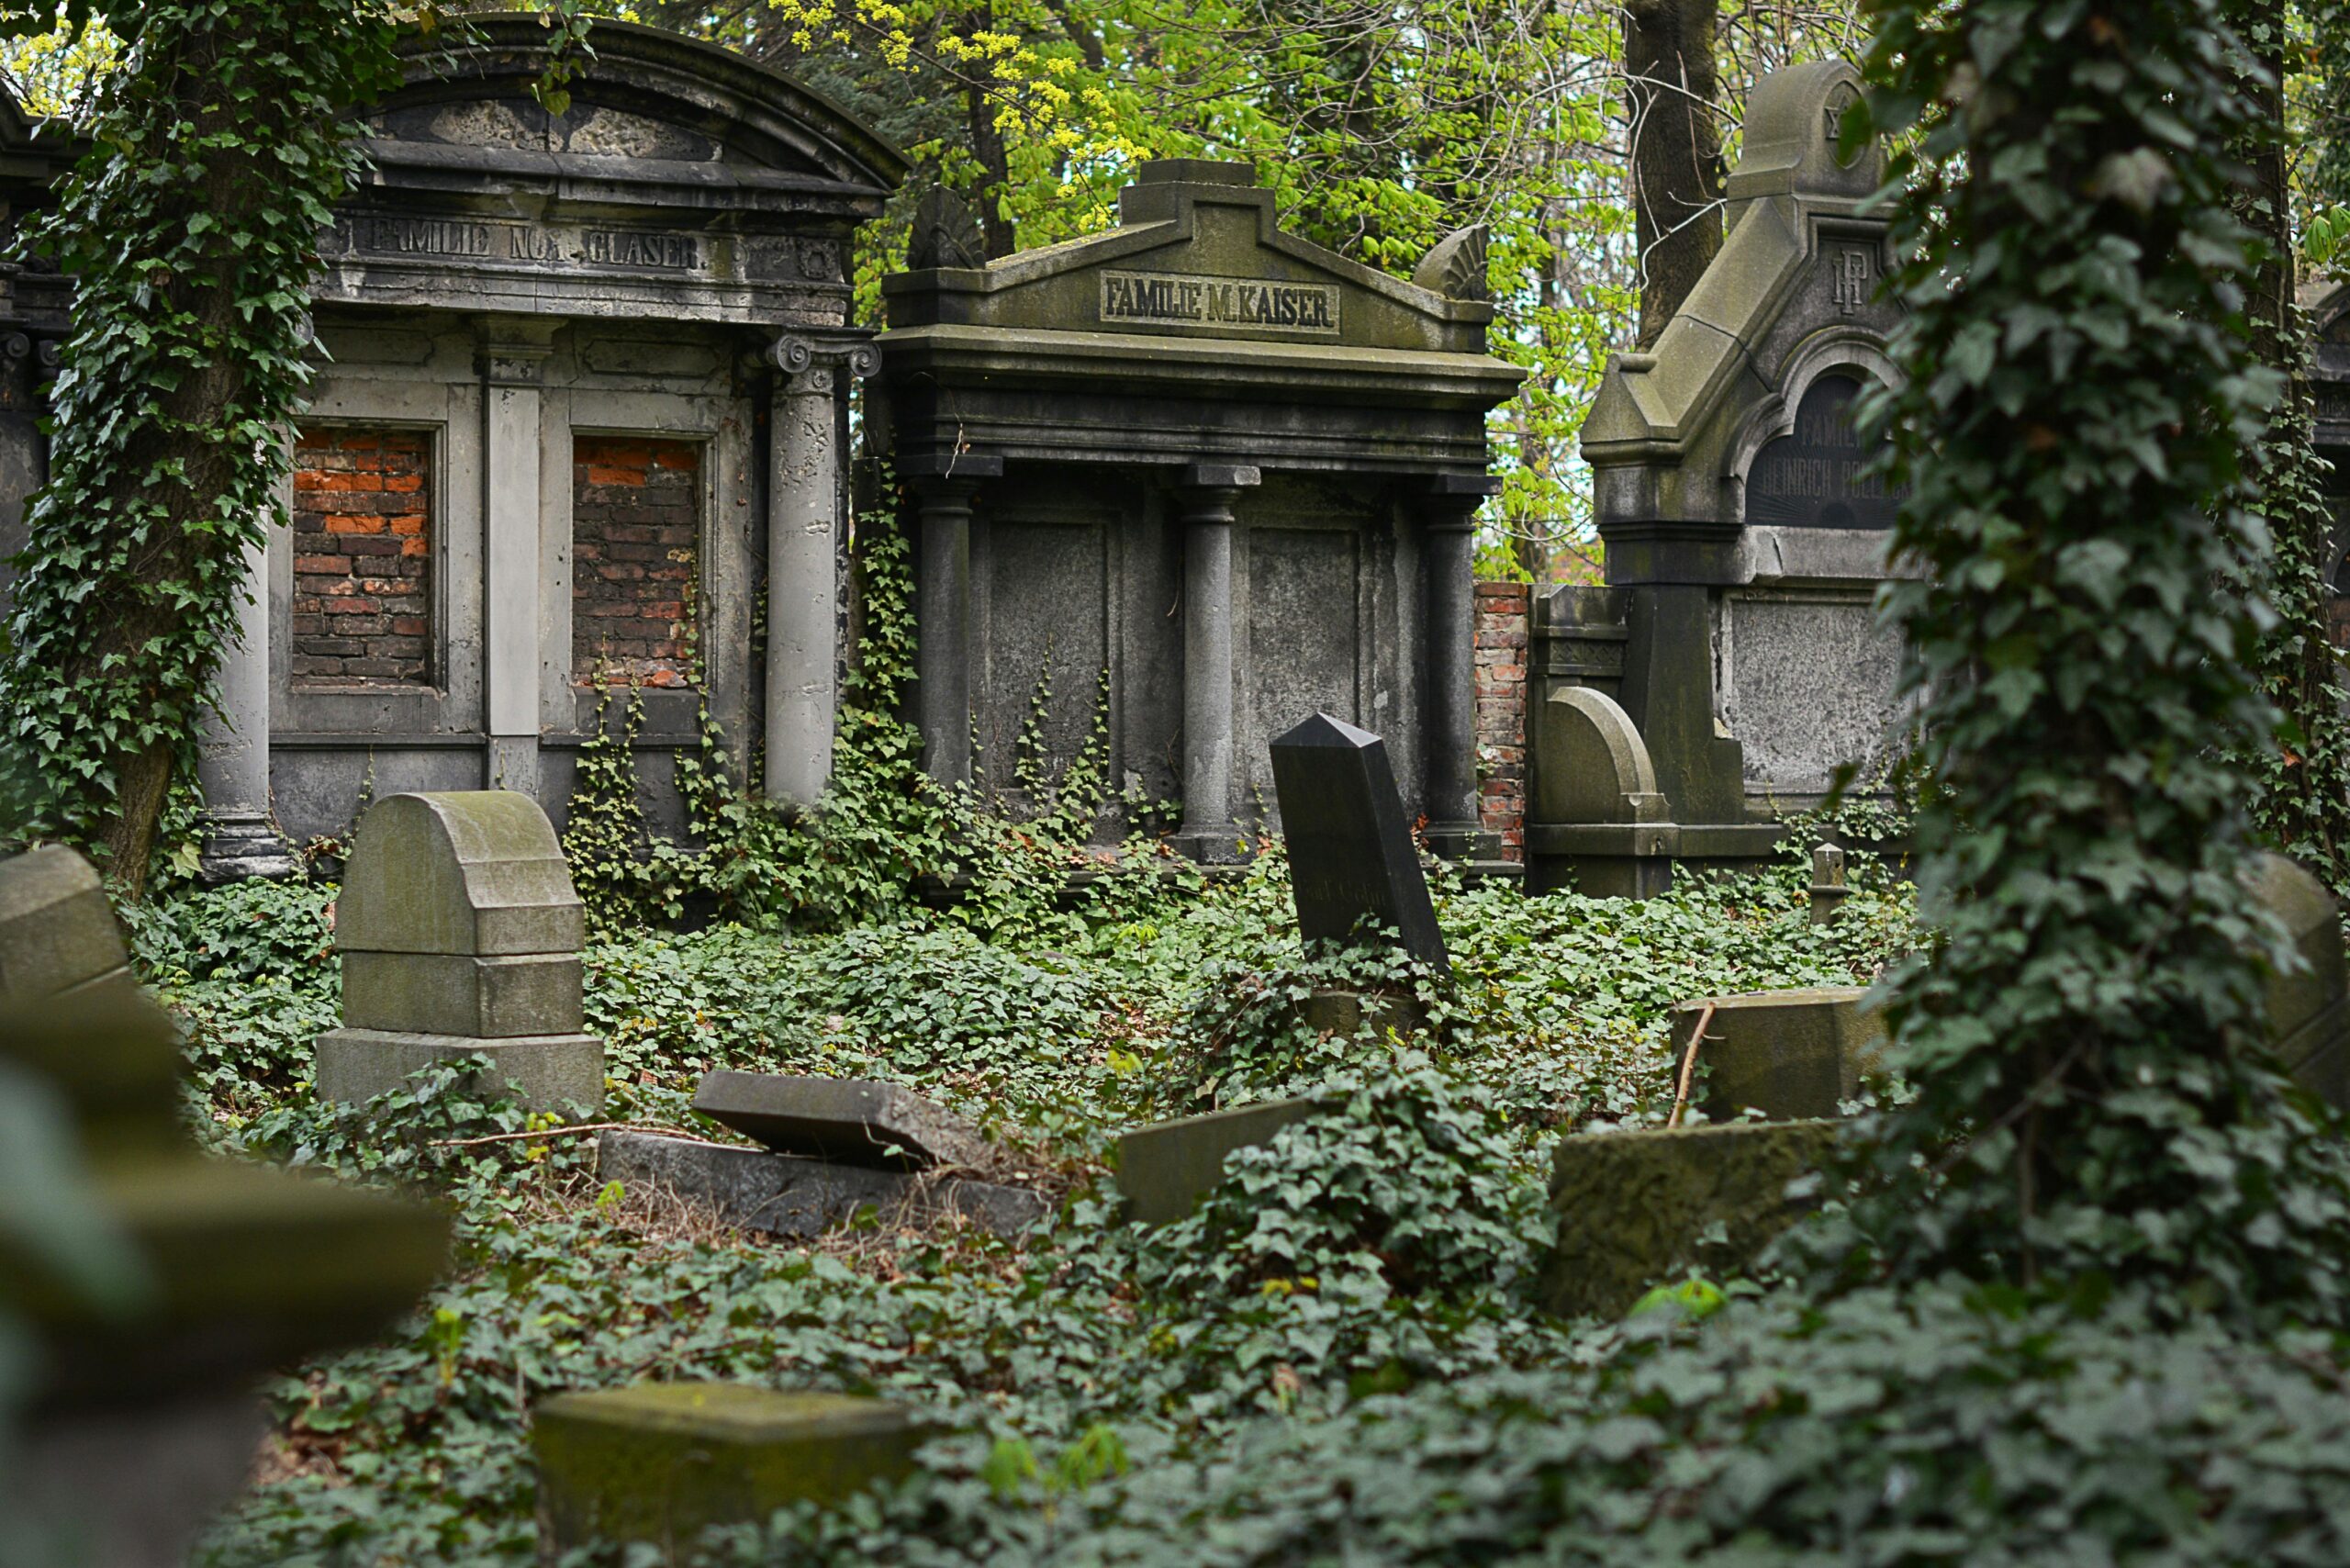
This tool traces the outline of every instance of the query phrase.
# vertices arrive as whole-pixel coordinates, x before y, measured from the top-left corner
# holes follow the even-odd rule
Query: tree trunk
[[[1724,186],[1715,48],[1718,0],[1628,0],[1624,11],[1624,50],[1630,135],[1630,176],[1641,273],[1639,348],[1651,348],[1722,247],[1723,227],[1719,203]]]
[[[1012,254],[1015,247],[1014,226],[1002,213],[1002,199],[1010,186],[1008,155],[1002,133],[996,124],[997,106],[987,90],[987,67],[976,61],[964,67],[967,121],[972,153],[983,171],[982,180],[973,194],[972,204],[979,218],[986,258],[990,261]],[[992,27],[991,8],[980,7],[967,17],[967,31],[974,35]]]

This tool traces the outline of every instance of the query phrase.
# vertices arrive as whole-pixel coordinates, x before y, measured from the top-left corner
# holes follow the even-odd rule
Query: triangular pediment
[[[1337,347],[1482,353],[1493,308],[1482,298],[1460,298],[1366,266],[1280,229],[1271,192],[1256,186],[1248,165],[1172,161],[1145,165],[1139,180],[1122,194],[1120,226],[1105,232],[977,266],[932,266],[885,280],[891,328],[940,324],[999,329],[1020,333],[1059,332],[1295,342]],[[1482,294],[1482,250],[1474,259],[1475,286]]]

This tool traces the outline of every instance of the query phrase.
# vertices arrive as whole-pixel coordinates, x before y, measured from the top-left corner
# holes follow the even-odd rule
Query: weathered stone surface
[[[1304,1021],[1321,1034],[1352,1036],[1368,1025],[1375,1036],[1383,1037],[1389,1031],[1406,1032],[1426,1025],[1426,1011],[1412,996],[1340,988],[1317,988],[1300,1007]]]
[[[836,1394],[775,1390],[739,1383],[647,1383],[610,1390],[562,1394],[540,1401],[533,1411],[532,1445],[538,1468],[542,1560],[598,1539],[653,1542],[668,1563],[685,1562],[699,1531],[714,1524],[763,1522],[776,1508],[799,1501],[837,1502],[862,1489],[911,1474],[917,1449],[938,1430],[903,1405]]]
[[[341,954],[344,1022],[347,1027],[496,1038],[579,1034],[583,1027],[581,962],[576,954],[476,958],[459,955],[352,951]]]
[[[1706,1069],[1701,1102],[1708,1114],[1720,1120],[1751,1108],[1775,1120],[1834,1117],[1840,1102],[1852,1098],[1878,1065],[1886,1038],[1882,1015],[1863,1003],[1863,988],[1808,988],[1697,999],[1674,1004],[1671,1019],[1673,1059],[1679,1061],[1701,1016],[1713,1008],[1699,1059]]]
[[[250,1484],[254,1454],[272,1426],[258,1393],[242,1391],[140,1408],[97,1407],[44,1418],[24,1440],[11,1475],[0,1478],[0,1517],[12,1520],[12,1544],[23,1549],[29,1539],[55,1544],[54,1555],[13,1560],[131,1568],[186,1568],[206,1523]]]
[[[1849,892],[1845,851],[1833,845],[1822,844],[1814,847],[1811,857],[1812,876],[1808,892],[1807,923],[1815,924],[1830,924],[1834,920]]]
[[[517,791],[483,790],[394,795],[374,804],[362,821],[337,905],[336,944],[340,950],[481,956],[576,953],[585,938],[584,916],[552,824],[535,801]]]
[[[0,860],[0,1002],[34,1001],[121,970],[129,959],[120,929],[95,870],[76,852],[62,846],[47,846]]]
[[[582,1034],[501,1038],[477,1038],[440,1034],[345,1028],[320,1036],[316,1045],[316,1088],[321,1099],[357,1104],[401,1086],[410,1074],[433,1063],[476,1054],[491,1058],[498,1082],[487,1087],[499,1092],[509,1081],[520,1086],[520,1103],[532,1110],[593,1114],[603,1103],[603,1044],[593,1036]]]
[[[979,1164],[985,1158],[985,1139],[965,1120],[905,1087],[883,1081],[722,1070],[706,1073],[696,1092],[693,1108],[781,1153],[853,1165],[911,1170]]]
[[[874,1209],[887,1220],[926,1226],[957,1219],[1001,1236],[1014,1236],[1045,1217],[1048,1206],[1038,1194],[1019,1187],[798,1158],[758,1149],[618,1129],[600,1135],[598,1147],[599,1176],[629,1184],[653,1184],[709,1204],[722,1217],[737,1226],[791,1239],[809,1239],[850,1222],[861,1209]]]
[[[1588,896],[1648,898],[1669,890],[1678,836],[1644,741],[1628,715],[1611,697],[1591,687],[1571,686],[1552,690],[1537,728],[1531,822],[1545,830],[1529,842],[1528,890],[1540,893],[1569,886]],[[1572,842],[1556,829],[1578,829]]]
[[[1114,1160],[1127,1219],[1160,1226],[1186,1217],[1222,1179],[1225,1159],[1236,1149],[1267,1143],[1281,1129],[1312,1114],[1322,1103],[1310,1096],[1251,1104],[1142,1127],[1118,1137]]]
[[[1274,772],[1290,858],[1292,892],[1301,934],[1307,941],[1355,939],[1358,926],[1367,920],[1396,930],[1400,947],[1440,973],[1449,973],[1449,961],[1381,737],[1318,712],[1270,743]]]
[[[1550,1202],[1559,1237],[1541,1275],[1540,1296],[1548,1309],[1563,1316],[1621,1315],[1650,1287],[1691,1266],[1718,1277],[1742,1271],[1801,1211],[1788,1185],[1816,1169],[1838,1136],[1835,1123],[1808,1121],[1724,1124],[1561,1138],[1554,1159]],[[1724,1240],[1709,1243],[1703,1238],[1718,1224]]]
[[[2304,966],[2297,971],[2268,975],[2266,1000],[2270,1041],[2281,1062],[2299,1082],[2337,1107],[2350,1108],[2350,976],[2336,901],[2315,877],[2285,856],[2264,852],[2249,858],[2244,878],[2255,899],[2280,919]]]

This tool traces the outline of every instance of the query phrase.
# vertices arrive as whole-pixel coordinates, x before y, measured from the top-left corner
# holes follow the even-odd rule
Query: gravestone
[[[1264,1145],[1283,1128],[1307,1117],[1325,1104],[1310,1095],[1239,1106],[1146,1126],[1120,1136],[1116,1144],[1116,1170],[1128,1220],[1159,1226],[1185,1218],[1223,1178],[1225,1159],[1237,1148]]]
[[[1877,1071],[1886,1040],[1883,1016],[1864,1002],[1868,992],[1861,987],[1818,987],[1702,998],[1675,1003],[1670,1015],[1673,1060],[1683,1060],[1700,1020],[1707,1025],[1698,1058],[1707,1068],[1701,1103],[1709,1115],[1722,1121],[1751,1108],[1776,1121],[1836,1117],[1841,1102],[1854,1098],[1865,1079]]]
[[[647,1383],[616,1389],[561,1394],[542,1400],[533,1411],[532,1441],[537,1466],[542,1562],[599,1540],[651,1543],[666,1564],[686,1563],[702,1529],[720,1524],[763,1524],[776,1509],[796,1502],[837,1503],[862,1490],[912,1474],[916,1450],[939,1429],[905,1406],[875,1398],[721,1383]]]
[[[379,1332],[409,1306],[445,1263],[448,1221],[431,1209],[381,1194],[200,1152],[181,1126],[180,1047],[174,1025],[129,979],[121,937],[94,871],[73,852],[51,847],[0,862],[0,1063],[25,1075],[6,1092],[21,1106],[34,1084],[57,1111],[65,1170],[45,1173],[44,1204],[81,1207],[80,1226],[110,1232],[144,1280],[110,1313],[85,1299],[24,1233],[0,1226],[0,1312],[30,1328],[35,1382],[25,1430],[0,1481],[0,1517],[33,1560],[158,1568],[185,1562],[199,1525],[247,1481],[252,1450],[265,1427],[256,1387],[266,1372]],[[24,1195],[0,1191],[0,1213]]]
[[[1645,745],[1632,721],[1611,697],[1591,687],[1563,687],[1550,692],[1538,736],[1527,845],[1528,892],[1541,893],[1570,886],[1585,896],[1650,898],[1669,891],[1679,837]]]
[[[371,807],[362,823],[338,901],[336,939],[344,974],[343,1025],[317,1041],[317,1085],[322,1098],[359,1103],[400,1085],[410,1073],[435,1061],[477,1053],[493,1058],[498,1075],[520,1084],[523,1103],[533,1109],[593,1111],[602,1102],[602,1045],[583,1031],[580,958],[585,918],[551,823],[533,800],[515,791],[471,791],[391,796]]]
[[[2273,973],[2266,979],[2265,1001],[2269,1042],[2279,1061],[2296,1081],[2339,1109],[2350,1109],[2350,963],[2346,963],[2338,904],[2321,881],[2301,866],[2281,855],[2262,852],[2247,858],[2243,879],[2255,899],[2280,921],[2301,963],[2295,971]]]
[[[1366,920],[1396,931],[1395,945],[1441,975],[1449,974],[1449,961],[1382,739],[1319,711],[1270,743],[1272,767],[1289,856],[1292,892],[1301,935],[1307,941],[1353,942]]]
[[[1811,856],[1811,879],[1808,893],[1808,923],[1816,924],[1830,924],[1834,921],[1850,891],[1845,851],[1838,846],[1823,844],[1815,847]]]
[[[1013,1237],[1036,1224],[1049,1210],[1045,1198],[1032,1190],[1002,1182],[940,1176],[940,1167],[914,1170],[790,1156],[764,1149],[617,1128],[599,1135],[597,1156],[599,1179],[668,1193],[706,1205],[730,1225],[789,1239],[811,1239],[871,1212],[885,1225],[926,1228],[959,1223],[999,1236]]]

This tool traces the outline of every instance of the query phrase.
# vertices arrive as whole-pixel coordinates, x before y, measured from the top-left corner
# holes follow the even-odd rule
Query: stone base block
[[[1304,1020],[1319,1033],[1352,1037],[1368,1023],[1374,1036],[1383,1038],[1391,1029],[1403,1034],[1427,1025],[1427,1014],[1418,1001],[1411,996],[1340,988],[1316,989],[1301,1007]]]
[[[1650,1288],[1692,1265],[1717,1276],[1740,1271],[1802,1212],[1787,1193],[1790,1182],[1817,1169],[1838,1136],[1834,1122],[1732,1123],[1561,1138],[1554,1159],[1550,1206],[1557,1218],[1557,1242],[1543,1270],[1539,1297],[1550,1310],[1563,1316],[1622,1315]],[[1717,1225],[1720,1240],[1706,1239]]]
[[[0,1001],[28,1002],[50,996],[121,968],[129,957],[120,929],[96,872],[80,855],[62,846],[48,846],[0,860]]]
[[[1863,1080],[1877,1070],[1886,1041],[1883,1019],[1874,1010],[1863,1008],[1863,989],[1821,987],[1724,996],[1676,1003],[1671,1018],[1673,1060],[1682,1059],[1699,1018],[1713,1008],[1699,1059],[1707,1069],[1700,1102],[1709,1116],[1724,1120],[1751,1107],[1775,1120],[1834,1117],[1841,1102],[1857,1094]]]
[[[1172,851],[1203,866],[1237,866],[1251,858],[1248,830],[1236,824],[1212,830],[1185,830],[1169,835],[1166,841]]]
[[[0,1484],[0,1508],[12,1518],[11,1544],[35,1554],[21,1561],[98,1564],[113,1568],[185,1568],[204,1525],[248,1484],[252,1456],[270,1425],[258,1396],[242,1392],[156,1406],[43,1413],[25,1436],[13,1477]]]
[[[957,1218],[1000,1236],[1014,1236],[1043,1218],[1048,1209],[1044,1198],[1024,1189],[987,1182],[949,1179],[927,1181],[912,1173],[795,1158],[756,1149],[617,1129],[599,1137],[598,1174],[606,1181],[658,1185],[711,1205],[725,1220],[746,1228],[791,1239],[810,1239],[851,1221],[861,1208],[921,1224]]]
[[[205,833],[199,857],[199,876],[208,886],[252,879],[292,879],[302,876],[302,864],[284,834],[259,811],[207,812]]]
[[[603,1104],[603,1047],[593,1036],[569,1034],[491,1039],[345,1027],[319,1036],[316,1044],[315,1082],[321,1099],[357,1104],[402,1086],[411,1073],[436,1062],[479,1053],[493,1059],[498,1078],[520,1085],[520,1103],[532,1110],[593,1115]]]
[[[901,1405],[843,1394],[781,1391],[732,1383],[643,1383],[623,1388],[553,1396],[537,1404],[532,1439],[537,1465],[542,1562],[599,1539],[653,1543],[669,1564],[686,1562],[699,1531],[712,1525],[763,1522],[776,1508],[799,1501],[837,1502],[867,1487],[912,1474],[915,1452],[937,1429]]]
[[[347,950],[341,954],[344,1023],[348,1028],[493,1038],[577,1035],[583,1028],[581,961],[576,953],[493,957]]]
[[[1222,1179],[1225,1159],[1236,1149],[1267,1143],[1281,1129],[1315,1112],[1320,1103],[1309,1096],[1266,1102],[1150,1126],[1122,1136],[1116,1143],[1116,1167],[1127,1219],[1159,1226],[1186,1217]]]

